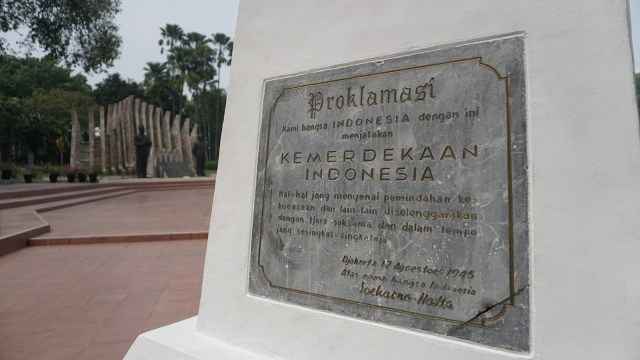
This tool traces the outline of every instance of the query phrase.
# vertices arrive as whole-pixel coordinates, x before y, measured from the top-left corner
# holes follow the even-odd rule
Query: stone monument
[[[210,232],[199,316],[139,336],[125,359],[396,359],[637,359],[640,355],[640,284],[637,280],[640,252],[640,157],[639,122],[633,91],[632,65],[626,0],[590,0],[579,6],[570,0],[516,1],[496,0],[459,4],[430,0],[297,2],[294,17],[289,2],[241,1],[234,62]]]
[[[249,293],[365,319],[459,337],[504,348],[525,351],[529,349],[529,300],[525,98],[523,36],[513,36],[353,65],[270,81],[265,84],[257,183]]]
[[[93,167],[97,158],[104,172],[110,174],[140,174],[143,170],[137,169],[136,160],[136,149],[134,145],[135,132],[143,125],[152,144],[146,164],[145,176],[156,177],[180,177],[194,175],[195,171],[194,162],[191,155],[191,146],[197,136],[198,128],[196,123],[192,128],[189,117],[181,121],[180,115],[175,117],[173,123],[170,122],[170,111],[165,112],[164,125],[161,125],[161,119],[162,109],[130,96],[115,104],[100,107],[100,148],[94,148],[94,109],[89,110],[88,117],[89,149],[88,159],[85,165]],[[79,164],[78,148],[81,142],[81,129],[76,112],[72,111],[70,151],[72,164]],[[99,152],[98,156],[94,153],[95,149]]]

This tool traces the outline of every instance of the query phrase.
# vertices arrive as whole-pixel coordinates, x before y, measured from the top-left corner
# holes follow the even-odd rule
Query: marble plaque
[[[525,86],[523,37],[509,37],[431,50],[265,81],[257,174],[249,288],[251,294],[353,317],[453,337],[508,350],[523,352],[529,351],[529,297]]]

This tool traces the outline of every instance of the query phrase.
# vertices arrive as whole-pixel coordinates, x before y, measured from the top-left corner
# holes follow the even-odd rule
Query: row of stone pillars
[[[138,130],[139,125],[144,125],[147,136],[152,143],[147,168],[147,176],[156,177],[163,177],[162,163],[184,163],[194,174],[194,160],[191,153],[192,144],[197,140],[198,127],[196,123],[190,132],[190,119],[186,118],[181,125],[181,116],[177,114],[171,122],[171,113],[167,111],[162,114],[162,109],[131,96],[119,102],[99,109],[100,153],[97,157],[94,151],[96,147],[94,108],[88,112],[89,156],[89,166],[94,167],[99,158],[101,169],[106,174],[135,174],[135,154],[134,137]],[[79,147],[81,140],[81,131],[76,112],[72,112],[72,125],[71,138],[70,161],[74,166],[79,164]]]

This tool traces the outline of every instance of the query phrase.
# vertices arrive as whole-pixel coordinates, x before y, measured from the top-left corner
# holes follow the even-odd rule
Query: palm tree
[[[215,50],[210,47],[211,40],[199,33],[192,32],[187,35],[184,43],[188,50],[187,65],[185,77],[185,81],[190,90],[193,95],[193,101],[195,109],[195,121],[206,134],[205,140],[209,149],[210,140],[209,136],[210,130],[210,125],[208,120],[203,123],[201,116],[201,111],[206,105],[203,94],[207,91],[207,88],[213,86],[213,80],[216,74],[215,65]],[[209,159],[211,155],[207,152]]]
[[[188,46],[194,47],[199,44],[209,44],[213,41],[212,40],[207,38],[205,35],[195,32],[191,32],[187,34],[183,40],[183,45]]]
[[[233,44],[234,45],[233,41],[231,41],[226,45],[226,49],[228,53],[228,56],[227,65],[230,66],[232,62]]]
[[[199,42],[194,48],[190,48],[187,72],[185,79],[188,86],[194,96],[194,101],[203,92],[207,90],[207,86],[214,85],[210,82],[214,79],[216,72],[214,65],[214,50],[207,45]],[[199,115],[196,110],[196,119],[199,120]],[[198,105],[198,101],[195,101],[196,109]]]
[[[158,106],[164,106],[163,101],[165,98],[166,94],[169,90],[168,75],[167,64],[158,62],[148,62],[144,69],[145,71],[144,78],[145,96],[153,98]]]
[[[189,47],[180,46],[176,46],[170,49],[167,59],[170,69],[169,84],[172,91],[172,118],[182,110],[183,90],[186,77],[189,59],[191,56]],[[175,100],[178,100],[178,108],[175,107]]]
[[[217,33],[213,35],[214,43],[219,47],[216,55],[217,59],[218,77],[216,81],[218,87],[220,86],[221,66],[224,65],[230,65],[233,48],[233,43],[230,37],[223,33]],[[218,147],[217,146],[220,136],[221,125],[219,109],[220,109],[219,96],[216,96],[216,106],[215,129],[216,133],[214,139],[214,148],[217,152]],[[214,154],[214,158],[218,158],[218,153]],[[225,51],[229,54],[225,57]]]
[[[184,39],[185,35],[183,29],[179,25],[175,24],[166,24],[165,28],[160,28],[162,37],[158,43],[161,47],[161,54],[163,54],[165,49],[165,44],[170,51],[175,45],[181,44]]]
[[[230,65],[231,61],[231,56],[233,47],[233,43],[230,37],[223,33],[217,33],[213,35],[213,39],[214,43],[218,46],[217,56],[218,78],[218,84],[220,80],[220,71],[221,65]],[[227,52],[228,56],[225,55],[225,51]]]
[[[184,79],[184,74],[181,68],[184,68],[184,56],[183,51],[177,50],[185,40],[185,34],[183,30],[179,25],[173,24],[166,24],[165,28],[161,28],[161,38],[158,43],[161,47],[161,53],[164,53],[166,47],[168,53],[167,60],[169,67],[169,72],[168,76],[169,80],[172,112],[171,119],[182,109],[182,94]],[[178,102],[178,108],[176,112],[176,99]]]

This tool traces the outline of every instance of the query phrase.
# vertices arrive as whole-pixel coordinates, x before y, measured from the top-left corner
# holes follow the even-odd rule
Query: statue
[[[139,133],[134,137],[134,144],[136,148],[136,172],[138,178],[146,178],[147,161],[152,143],[145,134],[145,129],[144,125],[139,125],[138,129]]]
[[[205,148],[202,142],[202,134],[198,134],[198,138],[192,147],[192,153],[195,159],[196,165],[196,176],[205,176],[204,168],[205,164]]]

